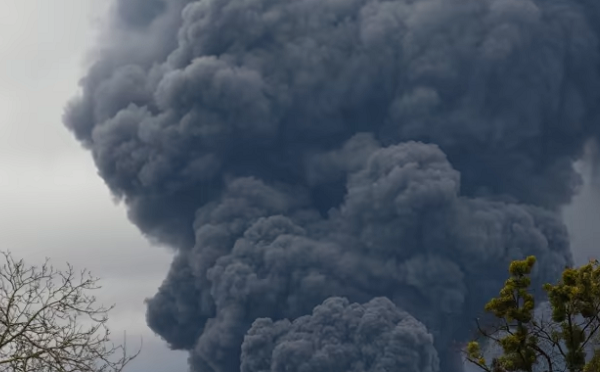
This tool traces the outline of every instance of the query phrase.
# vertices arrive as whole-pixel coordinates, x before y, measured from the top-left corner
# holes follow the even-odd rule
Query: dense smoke
[[[432,337],[418,321],[408,314],[399,310],[392,302],[384,298],[376,298],[363,306],[356,304],[349,305],[347,300],[339,298],[330,298],[322,305],[316,307],[311,316],[307,315],[299,318],[292,323],[287,320],[275,322],[268,318],[256,320],[243,341],[241,372],[282,371],[321,371],[333,372],[364,371],[377,372],[382,371],[431,372],[438,370],[438,360]]]
[[[128,205],[130,218],[146,236],[178,250],[170,272],[155,296],[148,301],[147,323],[174,348],[188,350],[193,372],[329,371],[333,359],[343,371],[397,370],[428,372],[459,372],[462,368],[457,345],[469,337],[473,318],[503,282],[508,261],[533,254],[539,258],[536,281],[551,280],[572,260],[567,233],[557,211],[570,200],[581,183],[572,163],[581,156],[585,142],[599,134],[600,62],[598,39],[600,7],[591,0],[117,0],[95,64],[82,82],[83,92],[67,109],[65,123],[92,153],[99,172],[114,194]]]

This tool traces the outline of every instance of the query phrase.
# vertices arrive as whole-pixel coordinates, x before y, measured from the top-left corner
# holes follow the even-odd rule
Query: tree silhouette
[[[96,298],[88,292],[99,289],[98,278],[92,276],[88,270],[77,271],[70,265],[63,271],[55,269],[47,259],[42,266],[27,266],[23,260],[16,261],[9,252],[1,252],[0,257],[4,258],[4,262],[0,269],[0,372],[119,372],[139,354],[139,350],[133,355],[127,356],[126,345],[115,345],[110,340],[110,332],[107,327],[108,313],[113,307],[96,306]]]

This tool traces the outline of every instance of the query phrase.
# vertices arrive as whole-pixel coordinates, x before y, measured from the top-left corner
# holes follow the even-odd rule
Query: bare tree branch
[[[109,312],[114,306],[106,307],[96,304],[96,298],[88,293],[99,288],[99,280],[86,270],[78,272],[69,264],[63,272],[51,266],[48,259],[40,266],[26,266],[22,260],[16,261],[9,252],[1,252],[0,257],[5,260],[0,269],[0,372],[120,372],[132,360],[139,355],[141,349],[132,355],[127,355],[126,344],[116,345],[110,341],[110,331],[107,326]]]

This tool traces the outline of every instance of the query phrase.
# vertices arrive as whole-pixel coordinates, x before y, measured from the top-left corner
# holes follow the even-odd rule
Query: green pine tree
[[[600,372],[600,264],[595,259],[580,268],[566,268],[556,284],[547,284],[543,286],[551,311],[551,316],[540,315],[534,311],[536,304],[530,289],[531,281],[530,275],[537,259],[531,256],[524,260],[512,262],[509,268],[509,276],[498,296],[490,300],[485,306],[485,310],[494,320],[490,326],[484,326],[477,320],[478,338],[467,345],[466,352],[467,360],[487,372],[510,372],[515,371],[532,372],[536,371]],[[501,350],[500,355],[494,358],[485,358],[484,348],[494,346]]]

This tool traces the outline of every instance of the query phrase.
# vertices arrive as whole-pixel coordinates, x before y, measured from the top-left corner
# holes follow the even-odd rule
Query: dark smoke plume
[[[148,301],[147,323],[174,348],[190,350],[190,367],[196,372],[325,371],[332,359],[350,371],[375,371],[388,365],[403,371],[436,371],[455,372],[463,370],[455,346],[470,336],[471,321],[504,281],[507,262],[533,253],[540,259],[535,281],[553,280],[572,260],[567,233],[557,210],[570,201],[581,182],[572,165],[582,155],[584,144],[599,135],[600,67],[600,4],[587,0],[117,0],[96,62],[82,82],[83,92],[66,110],[65,123],[92,153],[100,174],[114,194],[128,205],[130,218],[149,238],[173,246],[178,252],[168,275],[155,296]],[[377,313],[382,323],[354,327]],[[371,345],[363,331],[382,339]]]
[[[242,346],[241,372],[284,371],[312,371],[335,372],[360,371],[380,372],[389,371],[426,372],[438,371],[437,351],[433,348],[433,338],[422,324],[405,312],[400,311],[392,302],[385,298],[376,298],[363,306],[356,304],[350,305],[347,300],[339,298],[330,298],[322,305],[317,306],[311,315],[303,316],[292,322],[285,320],[274,322],[268,318],[258,319],[249,330]]]

